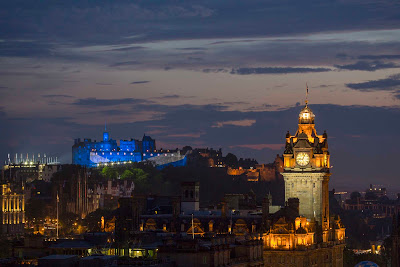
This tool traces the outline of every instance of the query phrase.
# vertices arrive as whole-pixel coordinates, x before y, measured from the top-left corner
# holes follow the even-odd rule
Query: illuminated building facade
[[[20,159],[16,154],[15,159],[9,157],[2,169],[2,181],[8,181],[13,182],[19,184],[27,182],[31,182],[35,180],[43,180],[47,182],[50,182],[52,175],[56,172],[60,170],[61,166],[56,157],[46,157],[46,153],[42,158],[39,153],[36,159],[33,154],[31,158],[25,157],[27,158],[22,158],[22,153]]]
[[[103,140],[99,142],[88,139],[81,140],[76,138],[72,149],[72,163],[75,164],[88,167],[97,167],[110,165],[145,161],[149,161],[160,168],[170,165],[175,166],[185,166],[187,161],[186,155],[182,155],[179,150],[156,150],[156,141],[149,136],[144,135],[141,141],[133,139],[129,140],[120,140],[119,145],[118,145],[116,140],[111,139],[109,134],[106,130],[103,134]]]
[[[264,234],[264,266],[343,266],[343,254],[345,235],[345,229],[339,217],[329,217],[329,185],[330,169],[327,136],[326,132],[322,135],[317,135],[314,122],[315,116],[309,107],[307,101],[305,107],[300,111],[298,129],[294,136],[287,132],[282,175],[285,182],[285,194],[286,206],[269,218],[264,224],[268,226]]]
[[[285,182],[285,200],[292,198],[298,198],[300,202],[300,214],[308,218],[313,218],[322,225],[325,232],[329,226],[329,182],[330,172],[328,144],[326,131],[323,135],[318,135],[315,126],[314,120],[315,116],[307,104],[299,114],[298,130],[293,136],[288,132],[286,136],[286,145],[284,153],[284,169],[283,174]]]
[[[141,141],[133,139],[129,140],[120,140],[120,144],[118,145],[116,140],[111,139],[109,134],[106,130],[103,134],[103,140],[98,142],[90,139],[85,139],[82,141],[79,139],[75,139],[75,143],[72,147],[72,163],[89,167],[96,167],[98,164],[112,162],[138,162],[148,158],[156,148],[155,140],[148,136],[144,135]]]
[[[23,192],[23,188],[18,192],[13,188],[10,183],[2,184],[0,188],[1,192],[0,198],[1,208],[1,216],[0,220],[1,226],[0,230],[2,235],[9,235],[22,234],[24,233],[25,213],[25,201]]]

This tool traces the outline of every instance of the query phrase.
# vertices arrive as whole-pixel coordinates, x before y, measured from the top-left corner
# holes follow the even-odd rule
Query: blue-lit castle
[[[172,151],[168,150],[165,151],[156,149],[156,141],[149,136],[144,135],[141,141],[135,139],[127,140],[121,140],[118,147],[117,141],[110,138],[109,134],[106,129],[103,135],[103,140],[98,142],[96,140],[92,141],[91,139],[75,139],[74,145],[72,147],[72,163],[75,164],[90,167],[94,167],[117,163],[118,164],[122,163],[137,162],[148,160],[161,167],[167,165],[182,166],[186,164],[186,157],[180,154],[179,150]]]

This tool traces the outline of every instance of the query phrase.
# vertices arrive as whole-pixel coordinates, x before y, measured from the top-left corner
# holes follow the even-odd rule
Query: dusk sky
[[[400,87],[400,2],[396,0],[353,0],[205,1],[129,1],[101,0],[31,1],[3,0],[0,12],[0,122],[0,159],[6,160],[8,153],[46,153],[60,158],[63,163],[71,163],[71,147],[75,138],[101,139],[105,121],[112,139],[139,139],[145,133],[156,139],[158,148],[180,148],[184,146],[222,148],[224,153],[232,152],[238,156],[256,158],[260,164],[272,162],[277,154],[282,154],[287,130],[294,134],[297,128],[297,115],[304,105],[306,82],[310,89],[309,101],[316,118],[316,128],[321,133],[327,129],[332,166],[330,187],[338,190],[365,189],[370,183],[386,185],[393,192],[400,189],[399,177]]]

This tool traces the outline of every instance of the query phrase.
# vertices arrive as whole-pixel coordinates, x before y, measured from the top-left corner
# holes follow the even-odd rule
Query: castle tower
[[[327,136],[326,132],[322,135],[318,135],[314,124],[315,115],[309,107],[307,100],[305,107],[301,110],[298,120],[298,128],[294,136],[288,132],[286,136],[286,144],[284,154],[283,172],[282,173],[285,183],[285,200],[287,201],[291,198],[298,198],[300,203],[299,208],[299,214],[309,219],[315,219],[322,228],[324,232],[324,239],[327,239],[327,231],[329,228],[329,185],[330,169]]]
[[[107,132],[106,123],[105,125],[105,131],[103,133],[103,141],[109,141],[109,133]]]

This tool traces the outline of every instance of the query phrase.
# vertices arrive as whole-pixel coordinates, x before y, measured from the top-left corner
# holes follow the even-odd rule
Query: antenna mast
[[[309,91],[307,83],[306,84],[306,98],[305,103],[307,107],[308,104],[308,95]]]

